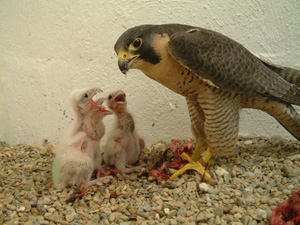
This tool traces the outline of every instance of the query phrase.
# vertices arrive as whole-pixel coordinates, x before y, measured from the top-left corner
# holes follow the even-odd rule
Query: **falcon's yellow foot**
[[[170,180],[172,180],[186,172],[188,170],[195,170],[201,174],[205,180],[209,180],[211,177],[206,171],[205,173],[205,168],[199,160],[201,157],[200,158],[201,149],[203,145],[203,143],[198,143],[192,156],[193,157],[191,157],[185,153],[185,152],[181,154],[181,158],[184,160],[188,161],[188,162],[185,166],[174,173],[170,178]],[[209,147],[202,157],[202,160],[206,165],[210,159],[212,155],[211,150],[210,152]]]

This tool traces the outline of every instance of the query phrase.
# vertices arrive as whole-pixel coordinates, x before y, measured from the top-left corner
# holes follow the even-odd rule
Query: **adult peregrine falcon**
[[[147,76],[186,98],[193,131],[197,141],[197,147],[191,159],[185,155],[181,156],[191,162],[172,177],[172,179],[188,169],[194,169],[200,172],[207,179],[211,178],[199,161],[201,147],[205,145],[207,149],[202,158],[204,162],[208,162],[212,155],[217,156],[228,155],[235,147],[238,133],[239,113],[240,108],[252,108],[264,111],[271,115],[297,139],[300,140],[300,117],[291,104],[300,105],[300,91],[298,87],[300,83],[300,71],[285,67],[280,67],[263,61],[255,56],[239,43],[221,34],[208,29],[178,24],[166,24],[162,25],[141,25],[127,30],[120,36],[115,45],[115,50],[118,56],[118,64],[121,71],[125,73],[130,69],[139,69]]]

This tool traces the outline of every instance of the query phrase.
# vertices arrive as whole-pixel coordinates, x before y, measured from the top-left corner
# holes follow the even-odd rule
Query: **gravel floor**
[[[177,181],[158,181],[147,175],[147,171],[125,175],[116,175],[112,183],[91,188],[86,196],[71,203],[66,203],[65,199],[71,188],[56,190],[53,186],[51,176],[51,166],[53,157],[51,144],[38,145],[38,144],[10,146],[0,141],[0,177],[0,224],[124,224],[224,224],[241,225],[268,224],[268,218],[275,207],[283,201],[288,199],[291,191],[300,189],[299,179],[300,163],[300,144],[296,141],[288,141],[278,137],[267,138],[263,137],[241,137],[238,142],[237,155],[228,159],[220,159],[207,169],[213,178],[208,182],[203,182],[201,176],[192,171],[182,176]],[[161,142],[152,146],[148,146],[144,154],[157,154],[165,149],[165,143]]]

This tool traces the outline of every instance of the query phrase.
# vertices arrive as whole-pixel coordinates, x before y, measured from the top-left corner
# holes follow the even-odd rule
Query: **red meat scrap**
[[[288,200],[285,201],[276,207],[273,211],[269,219],[271,225],[300,225],[300,190],[292,192]]]

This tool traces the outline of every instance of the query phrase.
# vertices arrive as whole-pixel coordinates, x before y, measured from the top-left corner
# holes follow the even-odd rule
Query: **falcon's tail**
[[[288,131],[299,141],[300,141],[300,116],[297,112],[293,107],[292,105],[285,105],[283,104],[279,105],[278,103],[278,111],[269,113],[271,115]]]
[[[246,97],[243,102],[242,105],[243,108],[251,108],[258,109],[264,111],[273,117],[291,134],[298,140],[300,141],[300,116],[297,111],[296,111],[292,105],[278,102],[274,101],[264,103]]]
[[[261,60],[264,64],[265,65],[272,70],[278,74],[283,78],[289,82],[299,87],[300,87],[300,70],[296,70],[296,69],[285,67],[281,67],[265,61]]]

